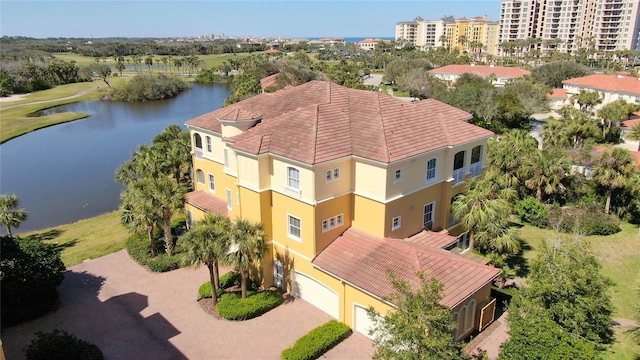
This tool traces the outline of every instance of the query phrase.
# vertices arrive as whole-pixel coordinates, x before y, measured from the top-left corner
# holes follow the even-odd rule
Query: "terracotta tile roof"
[[[459,65],[453,64],[431,70],[428,72],[434,74],[461,75],[465,73],[469,73],[484,77],[494,74],[499,77],[506,77],[515,78],[530,75],[529,71],[520,68],[499,66],[479,65]]]
[[[630,119],[632,120],[627,120],[622,122],[621,125],[621,127],[630,128],[634,127],[636,125],[640,125],[640,119]],[[635,116],[635,113],[634,114]]]
[[[634,170],[636,171],[640,171],[640,152],[632,150],[629,151],[632,160],[634,164]],[[603,154],[604,152],[612,150],[610,147],[604,146],[595,146],[591,152],[591,154],[592,158],[596,158]]]
[[[611,92],[625,94],[636,95],[640,95],[640,80],[635,77],[599,74],[593,74],[582,77],[570,79],[563,81],[563,85],[575,86],[580,88]]]
[[[565,99],[567,98],[567,91],[566,89],[562,89],[554,88],[551,93],[547,95],[548,98]]]
[[[398,240],[386,238],[382,239],[356,229],[350,228],[331,244],[313,260],[312,264],[321,270],[379,297],[389,296],[393,291],[386,272],[391,269],[397,277],[408,281],[415,287],[420,282],[415,276],[416,271],[425,271],[439,281],[444,284],[443,298],[441,304],[453,308],[498,276],[499,269],[480,264],[440,249],[427,247],[423,233],[419,234],[417,239]]]
[[[450,236],[446,230],[439,232],[425,230],[404,240],[416,246],[422,247],[424,249],[442,249],[447,247],[457,242],[457,237]]]
[[[271,153],[309,164],[314,164],[352,155],[386,163],[395,161],[429,151],[492,136],[492,132],[465,122],[472,116],[468,113],[432,99],[409,103],[378,92],[351,89],[329,82],[314,81],[295,87],[286,88],[271,94],[261,94],[186,122],[187,125],[203,128],[218,133],[222,132],[218,117],[236,109],[249,109],[253,112],[262,114],[262,120],[259,124],[239,135],[226,139],[234,149],[254,154]]]
[[[267,88],[276,84],[279,73],[277,73],[261,79],[260,82],[262,90],[264,90]]]
[[[200,190],[198,191],[193,191],[185,194],[185,198],[187,203],[192,205],[201,210],[212,213],[218,213],[228,217],[228,210],[226,201],[222,199],[218,198],[211,194],[205,191]]]

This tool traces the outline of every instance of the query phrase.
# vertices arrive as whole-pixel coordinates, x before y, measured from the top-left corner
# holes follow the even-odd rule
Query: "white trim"
[[[433,226],[435,222],[436,214],[436,201],[432,201],[423,205],[423,227],[427,227],[429,225]],[[431,206],[431,212],[430,210],[431,218],[431,222],[430,224],[426,224],[424,220],[426,213],[427,215],[426,209],[430,204]]]
[[[394,231],[400,228],[401,228],[401,215],[397,216],[392,219],[392,231]],[[397,226],[396,223],[396,218],[397,220]]]
[[[209,173],[207,173],[208,186],[208,190],[211,192],[215,193],[215,177],[213,174]],[[212,181],[213,183],[213,190],[211,187]]]
[[[286,225],[287,227],[287,235],[289,238],[301,243],[302,241],[301,237],[302,235],[302,220],[299,218],[291,214],[287,213]],[[291,224],[290,222],[291,218],[296,219],[299,221],[299,227],[298,227],[300,234],[300,236],[298,236],[291,234]]]
[[[267,242],[267,244],[277,245],[276,246],[289,252],[292,253],[298,257],[309,262],[311,262],[313,258],[310,258],[294,250],[293,250],[287,246],[276,241],[269,241],[271,242]]]
[[[336,215],[329,218],[323,219],[321,222],[321,232],[323,233],[334,229],[340,227],[344,225],[344,215],[345,214],[341,213]]]

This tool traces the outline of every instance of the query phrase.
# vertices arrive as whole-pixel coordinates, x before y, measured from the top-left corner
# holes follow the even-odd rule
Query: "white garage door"
[[[354,330],[361,333],[369,338],[373,338],[369,334],[369,330],[373,327],[374,323],[368,315],[365,307],[358,305],[354,304],[354,327],[353,325]]]
[[[302,299],[317,307],[331,316],[335,318],[339,318],[339,300],[338,295],[327,287],[310,277],[294,270],[293,275],[292,289],[293,295]]]

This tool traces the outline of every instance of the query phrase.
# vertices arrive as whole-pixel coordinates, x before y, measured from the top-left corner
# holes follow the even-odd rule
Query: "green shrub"
[[[143,74],[137,75],[132,79],[120,87],[113,89],[111,95],[113,100],[132,102],[137,102],[169,98],[175,97],[177,95],[188,87],[187,83],[182,79],[176,76],[160,73],[158,74]]]
[[[170,257],[164,252],[164,248],[158,242],[156,250],[158,254],[156,257],[151,257],[151,251],[146,234],[134,234],[127,239],[125,245],[129,254],[135,261],[144,266],[148,266],[151,271],[158,272],[165,272],[174,270],[180,267],[179,257],[174,251],[174,255]]]
[[[608,215],[603,212],[596,203],[583,206],[562,208],[556,207],[552,208],[549,218],[550,226],[562,232],[569,233],[578,233],[582,235],[599,235],[604,236],[613,234],[620,231],[620,220],[613,215]]]
[[[210,281],[206,281],[206,282],[202,284],[199,288],[198,292],[199,298],[210,298],[212,297]],[[225,292],[226,291],[222,288],[218,288],[217,291],[217,296],[218,298],[222,296]]]
[[[276,307],[282,303],[282,297],[280,293],[276,291],[264,291],[247,296],[249,297],[242,299],[240,295],[229,293],[222,294],[219,301],[216,306],[219,315],[229,320],[247,320],[261,315]]]
[[[36,332],[36,338],[23,349],[27,360],[100,360],[104,359],[103,353],[96,345],[77,338],[70,334],[56,329],[48,333]]]
[[[294,345],[282,351],[282,358],[285,360],[309,360],[316,359],[342,341],[351,334],[351,330],[346,324],[332,320],[312,330],[307,334],[297,340]]]
[[[1,321],[2,327],[8,326],[37,318],[57,308],[58,304],[58,293],[57,288],[63,280],[66,269],[60,257],[60,248],[54,244],[48,244],[36,239],[22,239],[4,237],[0,238],[0,269]]]
[[[545,205],[539,202],[533,197],[528,197],[516,203],[515,210],[517,214],[523,222],[529,223],[534,226],[541,228],[547,227],[548,223],[548,214],[547,209]]]
[[[229,288],[233,286],[241,286],[241,277],[239,272],[232,271],[225,274],[220,277],[219,282],[220,288],[225,289]],[[247,281],[247,290],[258,290],[260,284],[256,281],[252,279],[248,278]]]

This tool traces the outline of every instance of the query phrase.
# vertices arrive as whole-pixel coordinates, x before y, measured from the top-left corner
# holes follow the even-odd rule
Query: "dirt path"
[[[74,95],[69,96],[65,97],[47,100],[43,100],[39,101],[25,103],[7,106],[5,107],[1,107],[0,110],[5,110],[22,106],[47,103],[59,101],[71,99],[75,98],[80,97],[98,88],[99,88],[99,86],[96,86],[89,88],[82,91]]]

